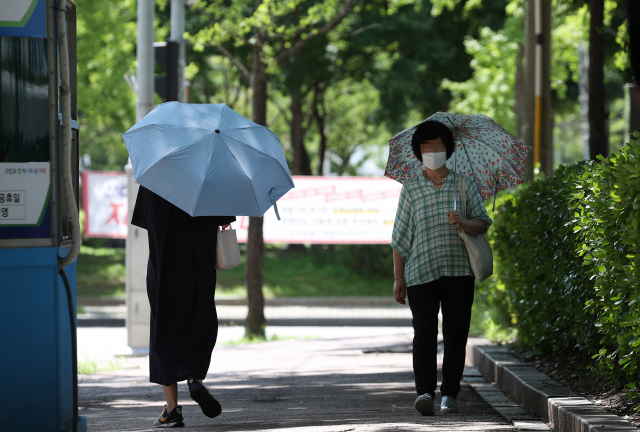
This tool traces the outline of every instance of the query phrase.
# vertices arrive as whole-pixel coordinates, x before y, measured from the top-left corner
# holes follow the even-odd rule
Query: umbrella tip
[[[220,130],[218,129],[215,130],[216,133],[220,133]]]

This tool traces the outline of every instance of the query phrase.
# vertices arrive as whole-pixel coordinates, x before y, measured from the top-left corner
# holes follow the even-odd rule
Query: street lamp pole
[[[538,170],[541,158],[541,143],[542,121],[542,42],[543,44],[542,25],[541,0],[535,0],[534,7],[536,44],[535,49],[535,105],[534,136],[534,170]]]
[[[139,121],[154,108],[154,51],[153,47],[154,37],[154,0],[138,0],[137,8],[138,12],[137,60],[137,79],[138,87],[136,109],[136,121]]]
[[[185,80],[184,73],[186,65],[185,56],[185,43],[184,39],[185,25],[185,0],[171,0],[171,16],[170,41],[174,41],[179,43],[178,65],[177,77],[178,83],[178,101],[183,102],[185,101]]]

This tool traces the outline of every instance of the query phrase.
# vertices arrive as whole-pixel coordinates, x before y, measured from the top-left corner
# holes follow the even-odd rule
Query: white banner
[[[88,237],[127,238],[128,211],[127,192],[127,181],[125,173],[117,172],[85,171],[82,176],[83,182],[83,207],[85,211],[84,236]]]
[[[30,162],[26,163],[0,163],[0,226],[40,226],[49,197],[50,173],[50,162]]]
[[[295,187],[277,201],[279,213],[282,220],[278,222],[273,208],[269,209],[264,216],[264,241],[268,243],[364,244],[385,244],[390,243],[395,214],[402,185],[388,178],[358,177],[329,177],[293,176]],[[239,242],[247,242],[249,217],[242,216],[231,226],[236,229]]]
[[[293,176],[295,187],[277,201],[281,221],[277,221],[274,208],[269,209],[264,216],[263,234],[265,243],[369,244],[388,244],[391,240],[392,229],[402,184],[385,177],[329,177]],[[128,217],[126,175],[122,173],[88,171],[83,174],[83,204],[86,214],[84,236],[91,237],[126,238]],[[236,231],[239,243],[247,242],[249,217],[239,216],[232,226]]]

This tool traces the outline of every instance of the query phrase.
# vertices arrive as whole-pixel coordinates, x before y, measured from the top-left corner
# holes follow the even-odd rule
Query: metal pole
[[[137,58],[137,74],[138,90],[136,108],[136,120],[139,121],[154,108],[154,51],[153,47],[154,37],[154,0],[138,0],[137,10],[138,14]]]
[[[534,157],[533,153],[535,129],[535,40],[535,25],[534,0],[526,0],[525,25],[525,38],[524,55],[523,78],[523,117],[522,138],[528,146],[532,149],[528,155],[525,167],[525,181],[532,181],[534,177]]]
[[[536,173],[538,172],[541,154],[542,98],[542,44],[543,42],[542,27],[541,0],[535,0],[535,32],[536,36],[535,59],[535,109],[534,132],[534,169]]]
[[[186,66],[185,55],[185,42],[183,37],[185,29],[185,5],[184,0],[171,0],[171,18],[170,41],[174,41],[179,43],[179,52],[177,78],[178,80],[178,101],[183,102],[185,101],[184,71]]]
[[[579,75],[579,94],[578,99],[580,104],[581,124],[581,133],[583,149],[583,156],[585,160],[590,159],[589,136],[588,109],[588,90],[589,86],[588,81],[589,57],[588,48],[586,42],[582,42],[578,47],[579,61],[578,65]]]
[[[126,323],[128,339],[128,345],[134,349],[138,349],[148,353],[150,308],[146,298],[146,263],[148,259],[148,240],[146,235],[142,235],[142,230],[128,223],[126,246],[126,298],[127,314]],[[137,91],[136,120],[139,121],[154,108],[154,95],[155,91],[154,70],[155,65],[153,44],[154,40],[154,12],[155,0],[138,0],[137,77],[134,86]],[[127,177],[128,207],[129,216],[132,214],[139,186],[135,182],[130,158],[125,168]]]

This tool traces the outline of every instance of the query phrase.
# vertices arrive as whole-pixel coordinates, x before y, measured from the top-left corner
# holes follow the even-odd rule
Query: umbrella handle
[[[274,199],[275,188],[271,188],[270,193],[270,198],[276,214],[278,220],[280,221],[281,219],[279,215],[275,198]]]

